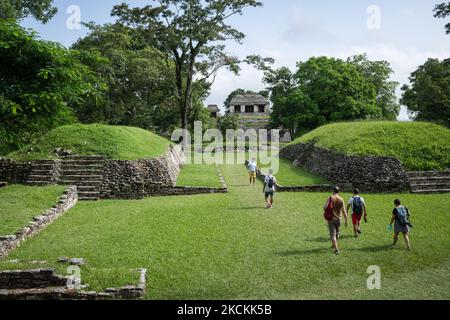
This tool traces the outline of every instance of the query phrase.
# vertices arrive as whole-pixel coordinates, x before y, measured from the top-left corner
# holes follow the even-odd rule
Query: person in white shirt
[[[249,162],[248,167],[249,174],[250,180],[250,185],[256,186],[257,170],[257,166],[256,159],[254,158]]]
[[[270,168],[269,173],[265,178],[264,183],[264,189],[265,199],[267,206],[268,209],[272,208],[274,203],[274,198],[276,190],[277,182],[276,178],[273,175],[273,170],[271,169]]]
[[[347,212],[351,207],[352,211],[352,218],[354,233],[354,237],[357,238],[362,233],[361,228],[361,221],[364,216],[365,223],[367,220],[367,209],[366,204],[364,198],[360,196],[360,192],[359,189],[355,188],[353,195],[350,199],[347,208]]]

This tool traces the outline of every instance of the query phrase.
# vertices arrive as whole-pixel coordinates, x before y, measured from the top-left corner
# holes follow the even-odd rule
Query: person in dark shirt
[[[395,207],[393,210],[392,216],[390,224],[390,229],[394,223],[394,241],[393,246],[397,245],[399,234],[402,233],[407,246],[407,250],[411,250],[410,238],[409,237],[410,229],[412,226],[409,221],[410,215],[409,209],[401,205],[401,201],[398,199],[394,200]]]

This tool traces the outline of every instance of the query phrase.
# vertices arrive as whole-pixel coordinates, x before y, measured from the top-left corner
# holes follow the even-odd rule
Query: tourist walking
[[[367,211],[366,204],[364,198],[360,196],[360,192],[359,189],[355,188],[352,196],[349,201],[347,208],[347,212],[350,212],[350,207],[352,214],[352,219],[354,235],[355,238],[358,238],[358,235],[362,234],[361,225],[361,221],[364,215],[364,221],[367,222]]]
[[[340,236],[341,218],[343,213],[345,220],[345,226],[348,226],[348,217],[343,198],[339,196],[340,188],[336,186],[334,189],[333,193],[327,200],[324,207],[324,216],[328,223],[329,232],[331,241],[333,246],[334,254],[340,254],[338,242]]]
[[[266,206],[269,209],[273,207],[275,194],[277,185],[277,181],[274,175],[273,176],[273,171],[274,170],[270,169],[269,174],[265,176],[264,183],[264,187],[263,191],[265,196]]]
[[[411,245],[409,236],[410,230],[412,226],[410,222],[410,217],[411,215],[409,209],[401,205],[401,201],[397,198],[394,202],[395,207],[393,211],[391,221],[389,227],[391,231],[394,223],[394,241],[393,246],[397,245],[399,234],[402,233],[407,246],[407,250],[411,250]]]
[[[248,167],[248,169],[250,181],[250,185],[256,186],[257,172],[257,166],[256,159],[254,158],[249,162]]]

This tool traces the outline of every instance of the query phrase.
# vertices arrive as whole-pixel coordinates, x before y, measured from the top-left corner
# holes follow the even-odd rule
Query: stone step
[[[63,180],[76,181],[82,181],[86,180],[95,181],[102,181],[103,177],[102,175],[63,175],[62,178]]]
[[[78,196],[81,197],[100,197],[100,192],[98,191],[78,191]]]
[[[87,166],[85,165],[97,166],[101,167],[104,165],[104,161],[100,160],[64,160],[62,164],[63,169],[64,168],[68,166]]]
[[[34,170],[53,170],[55,166],[53,165],[55,164],[44,164],[32,163],[31,165],[31,169]]]
[[[427,172],[409,172],[407,173],[410,179],[412,178],[429,177],[450,177],[450,171],[431,171]]]
[[[101,199],[98,197],[80,197],[79,195],[78,200],[81,201],[98,201]]]
[[[62,175],[65,176],[71,176],[76,175],[74,176],[84,175],[94,176],[93,175],[101,176],[103,172],[102,170],[94,169],[78,169],[76,170],[62,170]]]
[[[31,174],[28,179],[30,181],[54,181],[54,176],[52,175],[35,175]]]
[[[36,160],[32,161],[31,166],[35,165],[56,165],[54,164],[61,161],[59,160]]]
[[[414,194],[425,194],[442,193],[450,193],[450,187],[449,189],[445,189],[427,190],[417,190],[411,192]]]
[[[92,164],[90,165],[64,165],[60,168],[62,168],[62,171],[75,171],[90,170],[94,170],[103,171],[103,165],[96,164]]]
[[[411,187],[413,191],[418,190],[435,190],[446,189],[450,189],[450,184],[440,183],[427,183],[429,184],[411,185]]]
[[[47,181],[26,181],[27,186],[28,185],[37,186],[47,186],[55,184],[53,183],[55,182]]]
[[[32,169],[31,172],[32,175],[52,175],[54,171],[52,170],[54,169],[48,170],[36,169]]]
[[[64,157],[64,160],[105,160],[106,158],[105,156],[95,155],[88,156],[76,155],[72,155]]]
[[[78,187],[83,186],[101,186],[102,182],[102,181],[83,180],[60,180],[59,184],[66,185],[74,185]]]
[[[421,177],[409,178],[411,184],[418,184],[437,183],[449,183],[450,185],[450,176],[440,176],[438,177]]]
[[[99,186],[78,186],[77,188],[78,192],[95,192],[99,190]]]

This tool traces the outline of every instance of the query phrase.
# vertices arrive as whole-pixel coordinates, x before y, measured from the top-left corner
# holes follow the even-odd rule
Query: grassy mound
[[[144,158],[152,158],[162,155],[167,149],[170,143],[169,141],[157,135],[145,130],[133,127],[111,126],[95,124],[93,125],[78,125],[63,126],[53,130],[39,139],[32,145],[10,154],[7,156],[19,160],[27,160],[50,159],[55,158],[54,149],[59,148],[72,151],[74,154],[83,155],[103,155],[110,159],[121,160],[134,160]]]
[[[429,123],[415,122],[411,123],[401,122],[353,122],[337,123],[323,126],[297,139],[293,143],[303,143],[315,141],[317,146],[330,149],[350,155],[359,155],[388,156],[398,158],[408,170],[441,170],[450,168],[450,130],[441,126]]]

